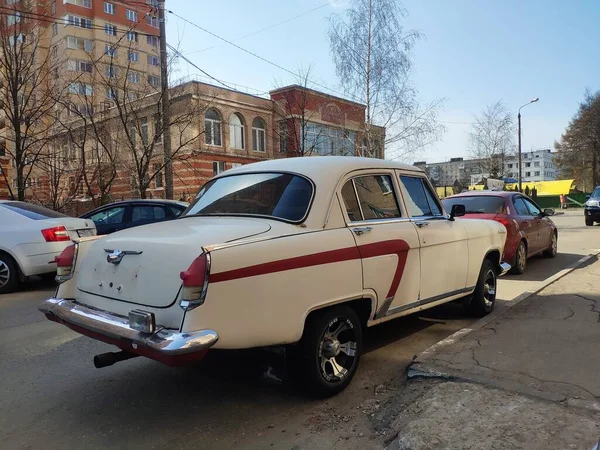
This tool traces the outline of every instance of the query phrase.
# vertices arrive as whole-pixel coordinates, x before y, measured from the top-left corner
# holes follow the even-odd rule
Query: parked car
[[[55,276],[56,270],[55,257],[60,255],[65,248],[72,244],[71,239],[96,235],[96,230],[92,221],[73,218],[38,205],[17,201],[0,201],[0,294],[15,291],[20,282],[27,277],[35,275],[44,277]]]
[[[188,207],[188,203],[173,200],[151,199],[143,200],[130,200],[117,202],[102,206],[80,216],[82,218],[91,220],[95,223],[98,235],[104,235],[128,228],[151,223],[172,220],[180,216],[183,211]]]
[[[105,237],[78,240],[59,257],[60,283],[56,296],[47,300],[40,309],[51,319],[90,337],[116,345],[122,352],[97,355],[94,364],[99,368],[139,354],[174,366],[202,358],[209,349],[239,349],[284,345],[293,372],[313,393],[326,396],[340,392],[354,376],[361,356],[363,328],[465,297],[468,311],[480,317],[492,311],[497,293],[497,277],[511,267],[501,261],[506,235],[505,226],[490,220],[454,220],[462,213],[460,204],[447,214],[422,170],[411,166],[377,159],[348,157],[284,158],[247,165],[222,173],[204,185],[193,203],[179,220],[121,231]]]
[[[600,222],[600,186],[595,188],[595,189],[588,199],[585,204],[584,209],[585,222],[586,226],[593,226],[595,222]]]
[[[465,218],[491,219],[503,224],[508,232],[504,252],[504,260],[513,266],[511,272],[517,274],[524,273],[528,258],[541,253],[547,257],[554,258],[557,253],[558,231],[550,216],[554,215],[554,209],[541,210],[532,199],[522,194],[508,191],[470,191],[457,195],[448,197],[442,201],[447,209],[458,204],[464,205],[466,210]]]

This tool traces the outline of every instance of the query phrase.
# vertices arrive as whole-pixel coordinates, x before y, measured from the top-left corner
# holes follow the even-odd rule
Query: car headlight
[[[587,206],[598,207],[600,206],[600,201],[598,200],[588,200],[586,203]]]

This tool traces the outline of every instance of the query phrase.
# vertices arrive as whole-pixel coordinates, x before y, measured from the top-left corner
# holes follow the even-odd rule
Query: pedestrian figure
[[[530,193],[529,187],[527,185],[525,189],[525,193],[528,197]]]
[[[537,201],[537,189],[534,187],[531,192],[532,199],[535,201]]]
[[[566,196],[565,194],[561,194],[560,197],[561,209],[567,209],[567,201]]]

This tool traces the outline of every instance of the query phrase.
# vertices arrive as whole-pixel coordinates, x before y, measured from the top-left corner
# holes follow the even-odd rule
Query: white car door
[[[397,313],[415,306],[419,293],[420,268],[419,257],[419,240],[416,230],[399,202],[397,183],[394,179],[394,172],[390,171],[364,172],[357,174],[345,181],[341,190],[341,199],[345,209],[347,225],[353,234],[361,256],[363,275],[363,288],[369,290],[376,294],[378,306],[375,318]]]
[[[469,262],[468,257],[468,243],[466,230],[460,221],[451,221],[444,211],[425,176],[418,176],[399,173],[399,178],[406,207],[419,236],[421,271],[421,284],[419,302],[419,306],[470,291],[473,287],[466,286]]]

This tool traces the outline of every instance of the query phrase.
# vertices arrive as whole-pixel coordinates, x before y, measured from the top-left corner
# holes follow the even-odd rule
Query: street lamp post
[[[521,137],[521,109],[528,105],[539,101],[539,97],[536,97],[529,102],[519,108],[518,113],[518,162],[519,166],[518,175],[518,180],[519,192],[523,192],[522,189],[522,160]]]

